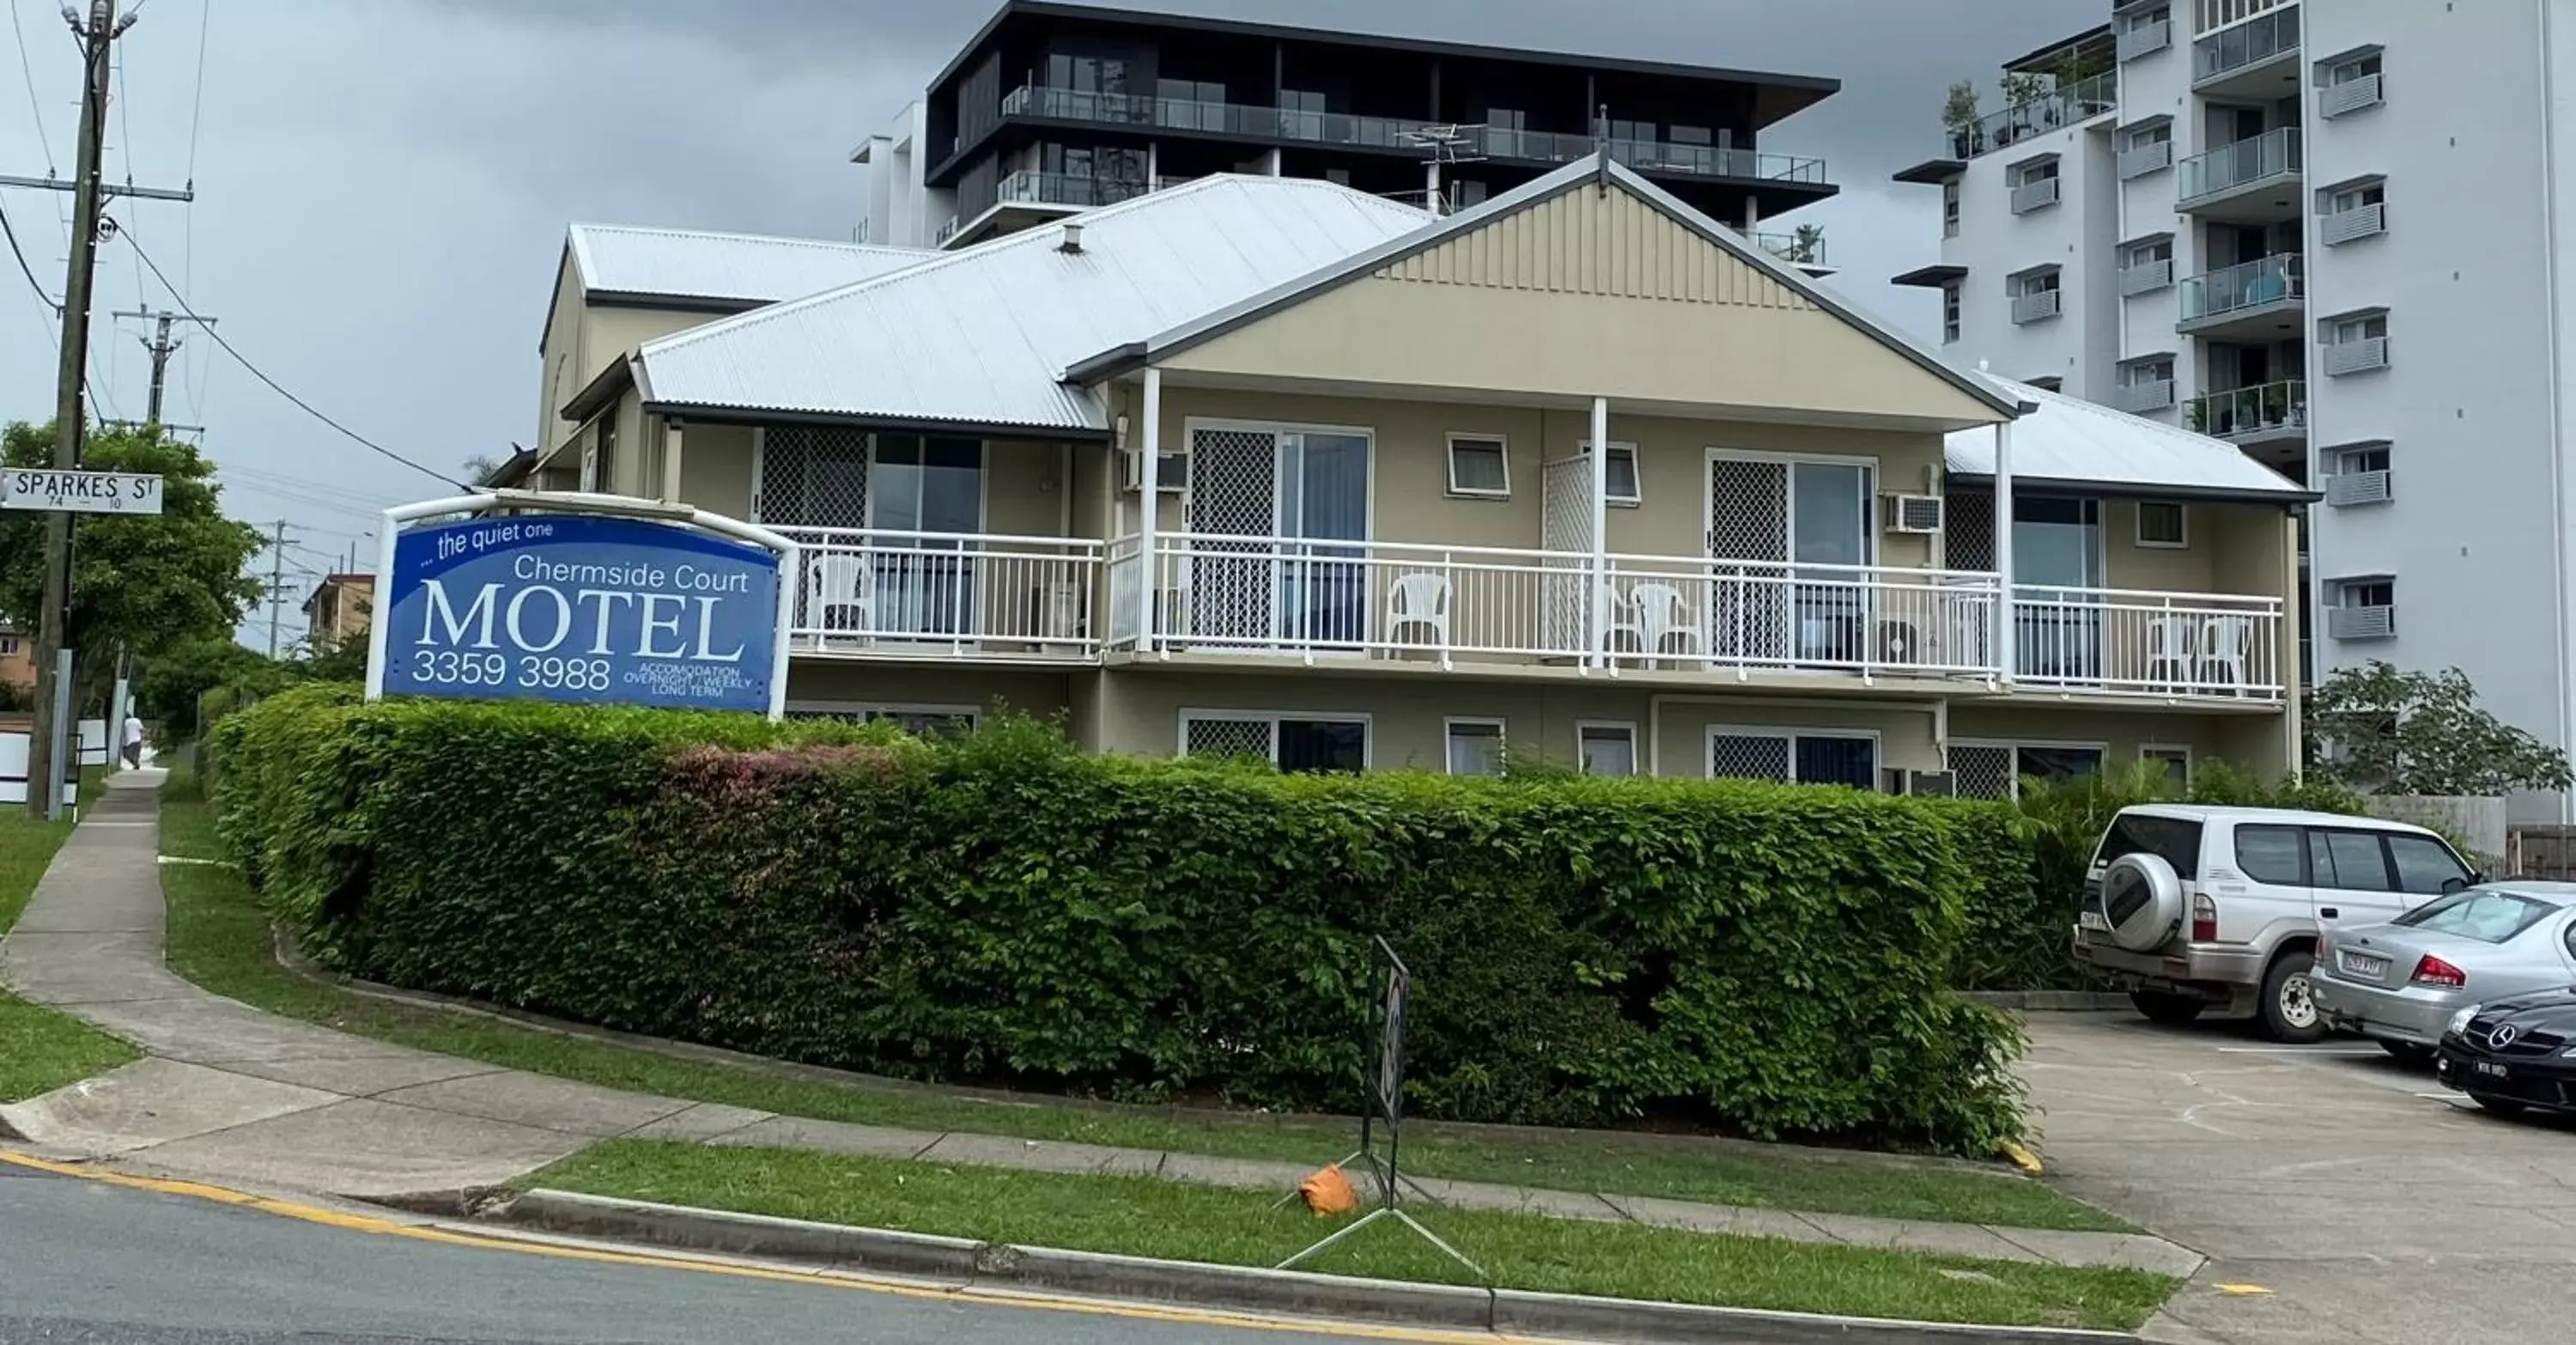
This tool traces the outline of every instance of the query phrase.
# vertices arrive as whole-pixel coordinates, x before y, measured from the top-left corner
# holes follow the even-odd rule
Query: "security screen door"
[[[1367,579],[1361,543],[1365,541],[1369,440],[1360,435],[1299,431],[1203,429],[1194,432],[1190,530],[1205,537],[1194,545],[1189,577],[1191,633],[1237,646],[1357,647],[1367,638]]]
[[[1868,590],[1862,574],[1840,568],[1871,564],[1872,464],[1712,455],[1709,466],[1710,505],[1707,544],[1716,580],[1711,602],[1712,648],[1717,656],[1779,661],[1846,661],[1860,658],[1868,626]],[[1724,561],[1756,562],[1730,568]]]

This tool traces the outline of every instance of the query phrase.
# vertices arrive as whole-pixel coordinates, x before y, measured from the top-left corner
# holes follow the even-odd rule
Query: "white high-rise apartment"
[[[2225,438],[2320,492],[2307,529],[2310,674],[2380,659],[2408,668],[2462,667],[2500,718],[2576,751],[2575,467],[2565,438],[2576,362],[2576,58],[2576,4],[2565,0],[2129,0],[2099,27],[2004,65],[2025,101],[1950,128],[1943,156],[1897,175],[1944,192],[1943,262],[1896,279],[1942,290],[1948,353],[1999,373]],[[2570,800],[2541,795],[2515,801],[2519,820],[2565,820]]]

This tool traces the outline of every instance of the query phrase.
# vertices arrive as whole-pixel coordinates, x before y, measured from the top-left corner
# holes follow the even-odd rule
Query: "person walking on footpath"
[[[129,711],[122,725],[123,756],[128,769],[140,769],[144,740],[144,724],[140,717]]]

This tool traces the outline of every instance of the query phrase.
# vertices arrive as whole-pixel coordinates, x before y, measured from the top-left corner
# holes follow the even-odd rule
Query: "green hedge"
[[[293,691],[230,718],[216,732],[223,834],[309,952],[354,974],[628,1029],[899,1076],[1342,1111],[1354,1106],[1368,935],[1384,934],[1415,968],[1410,1104],[1420,1115],[1574,1125],[1649,1114],[1772,1135],[1845,1136],[1979,1152],[2020,1130],[2014,1024],[1950,992],[1978,907],[2029,892],[2030,856],[2008,808],[1748,783],[1568,778],[1504,782],[1417,775],[1285,777],[1258,766],[1087,757],[1026,722],[933,744],[874,729],[668,713],[429,702],[353,705],[345,692]]]

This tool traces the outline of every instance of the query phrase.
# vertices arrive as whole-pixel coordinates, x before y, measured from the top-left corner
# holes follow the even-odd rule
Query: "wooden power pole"
[[[88,349],[92,280],[100,214],[100,167],[111,76],[111,44],[117,35],[116,0],[91,0],[87,26],[74,28],[87,60],[79,123],[73,215],[59,355],[54,469],[77,469],[85,426],[84,374]],[[57,754],[62,747],[68,714],[59,701],[67,700],[66,640],[70,592],[72,524],[70,512],[52,510],[46,516],[44,593],[36,655],[35,725],[29,746],[27,802],[31,815],[41,819],[59,814],[62,767]]]

